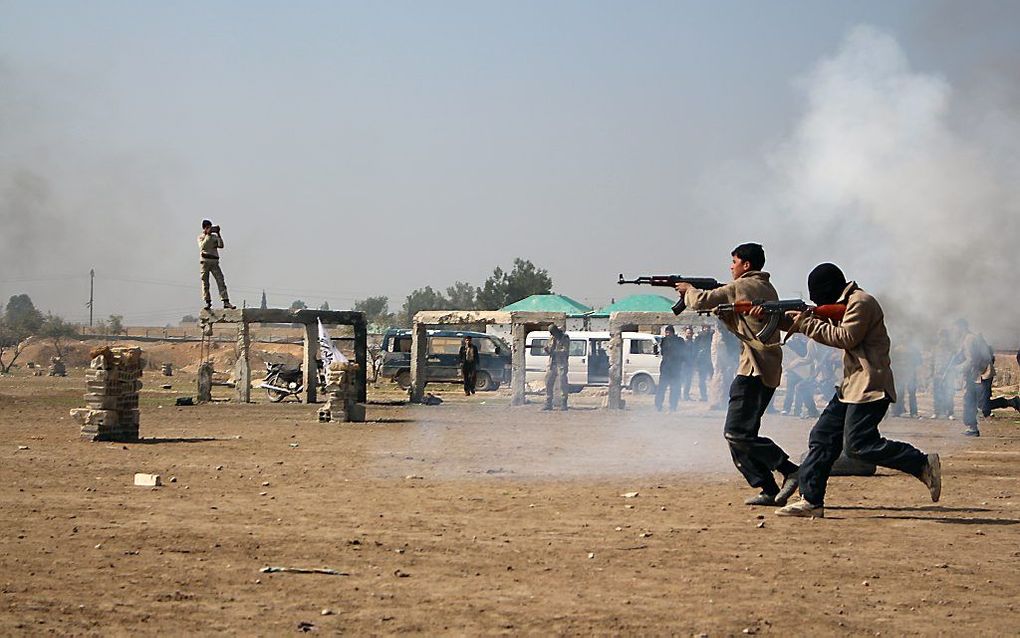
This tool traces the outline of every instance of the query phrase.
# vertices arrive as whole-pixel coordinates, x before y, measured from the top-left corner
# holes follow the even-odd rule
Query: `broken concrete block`
[[[153,487],[157,487],[162,485],[161,476],[157,474],[135,473],[134,478],[134,486]]]

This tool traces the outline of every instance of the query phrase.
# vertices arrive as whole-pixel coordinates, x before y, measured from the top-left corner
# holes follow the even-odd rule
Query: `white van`
[[[608,350],[610,332],[567,331],[567,335],[570,339],[568,382],[572,387],[597,386],[607,386],[609,382],[609,361]],[[624,369],[622,383],[624,387],[630,387],[635,393],[650,394],[655,392],[659,377],[660,355],[658,346],[660,337],[654,334],[634,332],[623,332]],[[546,330],[528,333],[526,340],[526,381],[544,381],[549,356],[544,351],[551,335]]]

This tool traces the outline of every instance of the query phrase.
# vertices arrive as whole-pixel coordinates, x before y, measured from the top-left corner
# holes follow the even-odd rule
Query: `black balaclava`
[[[808,276],[808,288],[811,301],[817,305],[825,305],[835,303],[847,285],[845,277],[839,267],[831,263],[824,263],[815,267]]]

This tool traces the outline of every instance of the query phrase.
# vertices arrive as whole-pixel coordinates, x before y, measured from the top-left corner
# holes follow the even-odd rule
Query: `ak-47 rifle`
[[[619,274],[618,284],[632,284],[674,288],[679,283],[686,283],[699,290],[712,290],[725,285],[714,278],[702,277],[687,277],[680,275],[658,275],[640,276],[631,280],[626,280],[623,274]],[[687,308],[683,296],[672,306],[672,310],[675,315],[679,315]]]
[[[701,310],[698,314],[717,314],[734,313],[740,315],[748,315],[753,307],[760,307],[767,318],[766,325],[754,336],[760,341],[765,342],[774,335],[779,326],[782,319],[788,311],[807,312],[814,316],[841,322],[846,310],[846,304],[833,304],[818,306],[813,306],[801,299],[789,299],[772,301],[740,301],[730,304],[722,304],[710,310]]]

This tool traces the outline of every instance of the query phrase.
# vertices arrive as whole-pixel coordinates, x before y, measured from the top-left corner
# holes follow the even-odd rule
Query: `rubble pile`
[[[86,372],[86,408],[71,409],[70,415],[81,425],[81,438],[94,441],[136,441],[139,434],[139,395],[143,365],[141,348],[118,348],[104,347],[91,351],[92,360]]]
[[[66,377],[66,367],[61,357],[55,356],[51,358],[48,372],[48,376],[53,376]]]
[[[357,363],[336,361],[328,365],[325,373],[326,377],[325,391],[327,396],[327,402],[318,412],[319,422],[363,422],[365,418],[365,405],[357,402],[357,372],[359,368]]]

